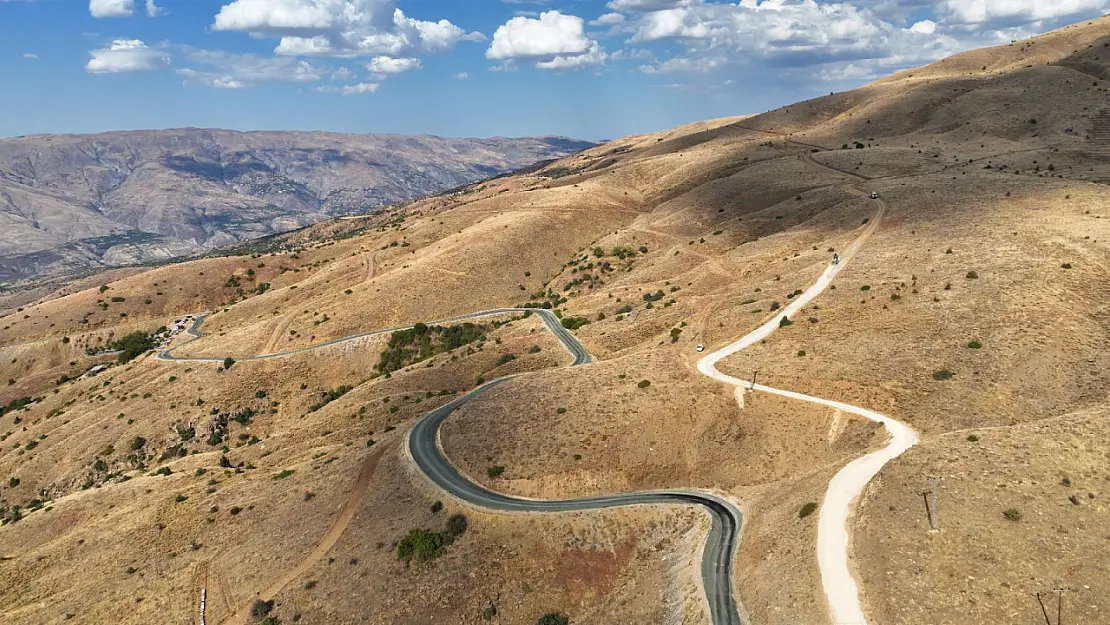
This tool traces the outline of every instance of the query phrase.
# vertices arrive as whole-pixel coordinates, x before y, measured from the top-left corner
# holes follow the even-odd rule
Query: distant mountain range
[[[202,129],[115,132],[93,135],[36,135],[0,140],[0,282],[105,266],[134,264],[173,257],[305,226],[336,216],[360,213],[385,205],[431,194],[583,150],[593,143],[557,137],[524,138],[456,139],[427,136],[361,135],[320,132],[242,132]]]

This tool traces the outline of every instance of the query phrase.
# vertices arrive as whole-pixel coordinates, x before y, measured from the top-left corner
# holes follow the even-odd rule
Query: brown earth
[[[802,505],[821,502],[829,478],[850,459],[882,444],[883,434],[870,423],[793,400],[748,394],[742,399],[696,372],[697,344],[718,348],[762,323],[816,277],[874,219],[874,206],[857,193],[877,190],[889,208],[879,228],[826,292],[771,338],[721,363],[722,372],[875,410],[910,424],[922,434],[922,444],[888,466],[866,492],[853,524],[853,558],[870,618],[889,625],[963,621],[1018,622],[1033,616],[1030,593],[1066,584],[1075,615],[1096,623],[1107,608],[1097,597],[1105,576],[1098,553],[1107,535],[1098,470],[1110,379],[1110,321],[1105,279],[1110,263],[1110,167],[1095,129],[1107,104],[1110,17],[1016,44],[969,53],[863,87],[772,111],[614,141],[528,174],[497,179],[409,206],[354,233],[328,224],[288,239],[289,249],[163,267],[35,304],[0,320],[0,373],[15,383],[0,387],[0,406],[23,395],[42,398],[28,409],[0,416],[0,507],[45,503],[1,529],[0,589],[3,620],[38,623],[74,614],[75,622],[191,618],[199,583],[215,589],[212,619],[219,623],[307,556],[335,522],[367,455],[365,443],[394,444],[413,418],[484,379],[527,371],[453,414],[442,431],[445,451],[469,476],[500,491],[543,498],[677,486],[709,488],[742,502],[746,520],[734,578],[748,622],[783,625],[828,622],[814,550],[817,513],[801,518]],[[705,623],[695,567],[705,520],[696,511],[627,509],[560,516],[492,515],[448,501],[407,465],[398,445],[385,452],[362,503],[326,558],[276,593],[279,617],[340,622],[476,622],[491,599],[504,623],[533,623],[546,611],[563,611],[576,623]],[[360,332],[540,300],[589,323],[574,331],[598,362],[567,370],[568,356],[532,318],[495,331],[480,351],[442,355],[386,378],[372,378],[384,336],[219,371],[218,364],[162,363],[148,356],[90,379],[53,386],[61,372],[84,370],[83,347],[136,328],[153,328],[186,313],[213,310],[203,337],[181,354],[236,357],[303,347]],[[469,516],[471,529],[432,563],[404,567],[391,546],[415,526],[438,530],[456,510]],[[220,448],[206,445],[209,411],[259,410],[250,426],[231,425],[228,458],[243,471],[219,469]],[[924,534],[920,493],[927,474],[941,473],[941,533]],[[180,442],[182,423],[198,427],[184,457],[157,458]],[[314,413],[322,392],[344,384],[355,389]],[[141,472],[128,458],[135,435],[147,440]],[[1016,523],[1001,515],[1011,506],[1023,514]],[[439,498],[448,509],[433,516],[428,507]],[[263,279],[271,290],[249,293]]]

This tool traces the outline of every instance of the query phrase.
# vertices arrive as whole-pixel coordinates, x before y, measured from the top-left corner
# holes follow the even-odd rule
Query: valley
[[[860,87],[767,111],[609,141],[534,168],[364,215],[345,215],[211,257],[99,274],[7,305],[0,329],[0,567],[0,617],[5,623],[197,621],[203,588],[207,623],[289,622],[484,623],[532,625],[550,613],[581,623],[924,625],[968,622],[1039,622],[1038,594],[1066,584],[1070,622],[1099,622],[1106,610],[1105,437],[1110,431],[1110,313],[1104,282],[1110,265],[1110,162],[1103,157],[1103,116],[1110,84],[1110,16],[1022,41],[964,53]],[[134,333],[147,336],[191,314],[197,321],[166,346],[127,360],[104,347]]]

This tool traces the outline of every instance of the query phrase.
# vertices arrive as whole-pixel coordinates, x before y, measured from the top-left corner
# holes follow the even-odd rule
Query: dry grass
[[[1108,92],[1089,73],[1108,67],[1104,19],[1018,45],[974,52],[865,87],[748,118],[721,120],[609,143],[536,171],[419,202],[355,238],[327,239],[328,225],[297,236],[298,253],[196,261],[122,277],[103,295],[95,288],[44,300],[0,320],[0,374],[17,382],[0,388],[0,404],[24,395],[43,397],[27,411],[0,417],[0,507],[44,498],[50,506],[0,530],[6,561],[1,569],[0,612],[6,622],[40,623],[74,614],[76,622],[144,622],[189,614],[205,569],[217,622],[314,548],[358,474],[368,441],[397,442],[411,420],[482,378],[531,371],[453,414],[442,435],[445,451],[467,473],[501,492],[557,497],[672,486],[711,488],[742,501],[747,515],[735,580],[751,623],[818,623],[827,619],[814,556],[816,514],[799,519],[802,505],[820,501],[829,479],[847,460],[880,443],[882,434],[870,424],[784,399],[748,394],[743,400],[695,372],[696,343],[713,349],[755,328],[815,277],[875,213],[859,192],[877,189],[891,206],[883,225],[829,290],[773,337],[720,365],[734,375],[878,410],[914,425],[923,444],[889,466],[867,492],[854,531],[854,556],[873,621],[896,623],[1020,622],[1032,608],[1029,593],[1059,582],[1075,588],[1073,613],[1094,623],[1105,610],[1101,473],[1110,348],[1104,278],[1110,263],[1110,170],[1086,135]],[[431,501],[446,499],[388,452],[357,516],[325,563],[278,595],[278,615],[334,622],[471,622],[492,598],[505,623],[531,624],[546,610],[564,610],[577,622],[704,623],[693,560],[706,521],[693,511],[632,509],[554,517],[499,516],[466,509],[474,529],[432,565],[406,568],[393,557],[391,544],[414,526],[435,526]],[[84,368],[83,345],[204,309],[217,309],[189,354],[244,355],[303,346],[348,334],[534,300],[549,293],[565,298],[560,311],[592,321],[575,332],[601,362],[565,371],[566,354],[532,318],[499,330],[479,353],[443,355],[385,379],[369,380],[383,339],[346,343],[317,353],[236,365],[161,363],[149,358],[53,389],[60,373]],[[104,485],[98,474],[129,470],[128,444],[141,435],[155,456],[177,443],[172,425],[194,424],[201,439],[212,414],[248,406],[261,410],[249,427],[232,426],[229,456],[243,473],[218,471],[219,448],[193,443],[199,454],[165,460],[172,476],[148,476],[159,462]],[[919,496],[922,474],[943,472],[941,534],[923,535]],[[274,288],[237,303],[225,281],[252,269]],[[323,392],[347,383],[355,389],[319,411],[308,411]],[[874,179],[865,183],[807,163],[805,158]],[[1023,511],[1017,524],[1000,517],[1009,506]],[[126,297],[100,312],[96,299]],[[486,476],[492,463],[506,467],[500,478]],[[93,468],[100,452],[108,471]]]

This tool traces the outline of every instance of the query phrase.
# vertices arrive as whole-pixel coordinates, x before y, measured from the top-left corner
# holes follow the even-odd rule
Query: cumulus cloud
[[[380,56],[372,59],[366,67],[369,71],[380,74],[398,74],[413,70],[417,70],[422,68],[422,64],[419,58],[394,58],[386,56]]]
[[[38,54],[32,53],[26,53],[22,55],[22,58],[27,59],[36,60],[40,58]]]
[[[171,63],[171,58],[169,54],[161,50],[148,47],[142,40],[116,40],[107,48],[90,51],[92,58],[85,67],[86,71],[90,73],[119,73],[163,70],[169,67]]]
[[[95,18],[128,17],[134,14],[134,0],[90,0],[89,5],[90,14]]]
[[[233,89],[247,88],[269,83],[307,83],[316,82],[333,73],[326,68],[312,64],[307,61],[288,57],[265,57],[252,54],[240,54],[183,47],[186,60],[202,69],[192,67],[178,70],[178,74],[184,77],[186,83],[211,87]],[[347,70],[340,68],[341,79],[354,74]]]
[[[982,24],[1005,25],[1024,24],[1046,20],[1052,20],[1084,13],[1095,13],[1110,9],[1110,0],[945,0],[938,5],[936,10],[948,23],[973,25]]]
[[[650,12],[684,7],[696,4],[700,4],[700,0],[612,0],[606,4],[611,9],[616,11],[631,12]]]
[[[486,58],[511,62],[517,59],[526,59],[536,62],[537,67],[545,69],[573,69],[603,63],[607,56],[598,43],[587,36],[584,31],[584,20],[576,16],[563,14],[558,11],[543,12],[537,19],[520,16],[511,19],[496,30],[491,45],[486,53]]]
[[[625,23],[626,19],[624,15],[620,13],[609,13],[601,16],[594,20],[589,22],[589,25],[594,26],[617,26]]]
[[[380,87],[380,83],[359,83],[359,84],[340,86],[324,86],[316,88],[315,90],[322,93],[327,93],[343,95],[351,95],[368,93],[372,93],[378,91]]]
[[[537,62],[536,67],[542,69],[569,70],[579,69],[593,65],[598,65],[604,63],[608,56],[595,41],[585,53],[576,55],[557,55],[552,60]]]
[[[275,52],[284,55],[347,57],[385,55],[396,57],[447,52],[461,41],[477,41],[486,39],[481,33],[466,31],[446,20],[424,21],[410,18],[390,0],[236,0],[223,6],[214,19],[214,30],[243,31],[259,37],[281,37]]]
[[[457,80],[465,80],[469,78],[469,74],[466,72],[461,72],[453,75],[453,78]]]
[[[146,0],[145,4],[146,12],[149,17],[156,17],[162,15],[166,13],[165,9],[155,5],[155,0]]]

